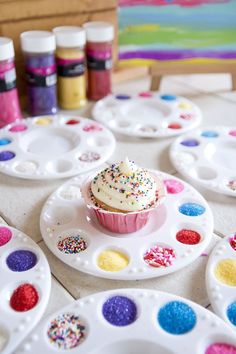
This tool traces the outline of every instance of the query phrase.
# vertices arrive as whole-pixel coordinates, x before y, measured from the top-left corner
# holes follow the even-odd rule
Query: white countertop
[[[0,216],[10,225],[26,233],[36,241],[46,254],[50,265],[53,277],[53,283],[51,297],[46,313],[51,313],[70,302],[82,296],[100,291],[111,289],[129,287],[147,288],[167,291],[190,299],[206,307],[210,307],[205,288],[205,267],[208,257],[200,257],[188,267],[177,272],[160,278],[140,281],[130,281],[126,282],[96,278],[79,272],[66,265],[56,258],[47,248],[42,239],[39,228],[39,218],[41,210],[48,196],[66,180],[44,181],[35,181],[23,180],[0,174],[0,193],[1,197],[0,210]],[[207,75],[164,77],[160,91],[188,97],[199,106],[203,114],[202,126],[221,125],[236,126],[236,92],[230,92],[230,75],[222,74],[220,75]],[[141,166],[160,170],[180,177],[171,164],[168,153],[169,145],[176,138],[160,139],[140,139],[116,135],[117,145],[114,153],[109,162],[121,160],[127,155]],[[236,198],[223,196],[203,189],[194,184],[194,186],[208,201],[214,215],[214,235],[208,252],[218,239],[236,231]],[[115,86],[115,92],[126,93],[133,93],[148,90],[150,83],[149,77]],[[73,112],[73,116],[82,115],[89,117],[90,106],[83,111]]]

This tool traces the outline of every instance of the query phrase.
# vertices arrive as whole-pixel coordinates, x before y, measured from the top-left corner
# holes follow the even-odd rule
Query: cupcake
[[[113,165],[101,171],[94,177],[86,181],[82,189],[83,196],[88,207],[93,210],[100,224],[110,231],[121,234],[134,232],[140,229],[146,224],[151,213],[164,200],[165,192],[165,188],[161,180],[154,174],[145,169],[136,166],[133,162],[126,158],[125,161]]]

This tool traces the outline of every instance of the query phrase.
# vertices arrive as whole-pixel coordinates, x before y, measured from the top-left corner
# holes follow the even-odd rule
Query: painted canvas
[[[121,65],[141,65],[157,63],[157,61],[199,63],[217,63],[223,61],[229,63],[236,63],[236,0],[123,0],[119,0],[119,61]]]

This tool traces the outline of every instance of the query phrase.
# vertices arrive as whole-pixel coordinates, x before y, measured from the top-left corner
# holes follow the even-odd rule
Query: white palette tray
[[[0,256],[1,260],[0,265],[1,282],[0,297],[0,352],[3,354],[8,354],[12,352],[39,321],[43,314],[47,305],[49,299],[51,284],[51,276],[49,266],[46,258],[38,245],[27,236],[21,232],[11,227],[0,224]]]
[[[40,229],[45,242],[54,255],[67,264],[80,271],[104,278],[129,280],[142,279],[156,277],[171,273],[190,264],[202,253],[209,243],[212,237],[213,227],[213,217],[208,205],[201,195],[190,185],[170,175],[157,171],[150,171],[164,181],[167,186],[168,193],[164,203],[160,205],[150,218],[144,228],[134,233],[121,235],[110,232],[100,225],[94,215],[90,213],[81,196],[80,188],[87,176],[78,176],[65,183],[49,197],[42,210],[40,218]],[[191,203],[190,208],[195,207],[198,216],[190,216],[183,214],[189,211],[187,203]],[[109,258],[110,265],[105,270],[104,266],[100,266],[105,258]],[[93,172],[95,176],[99,172]]]
[[[171,294],[149,290],[137,289],[120,289],[91,295],[72,303],[46,319],[37,328],[14,354],[34,353],[34,354],[67,352],[81,354],[158,354],[180,354],[184,352],[190,354],[211,354],[215,353],[236,354],[236,333],[218,317],[211,312],[193,302]]]
[[[86,172],[103,164],[113,153],[115,146],[115,140],[113,134],[103,126],[89,119],[78,117],[74,117],[63,115],[57,115],[55,116],[43,116],[25,119],[9,125],[0,130],[0,172],[20,178],[37,179],[51,179],[69,177]]]
[[[145,92],[134,95],[121,94],[115,95],[110,95],[96,103],[92,113],[94,118],[98,121],[106,125],[113,131],[127,135],[139,137],[144,137],[157,138],[178,135],[194,128],[200,124],[202,117],[200,110],[194,103],[187,99],[182,97],[178,97],[174,95],[161,94],[148,92]]]
[[[170,151],[170,158],[177,171],[186,177],[198,183],[204,187],[213,191],[216,192],[236,197],[236,128],[223,126],[219,126],[215,127],[210,127],[197,130],[180,137],[172,144]]]
[[[211,253],[208,262],[206,272],[206,285],[209,298],[214,311],[228,323],[236,330],[236,299],[235,295],[236,291],[236,234],[225,238],[219,242],[217,244]]]

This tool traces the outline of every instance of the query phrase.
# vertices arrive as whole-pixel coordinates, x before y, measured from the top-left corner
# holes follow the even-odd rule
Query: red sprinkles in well
[[[174,260],[176,259],[176,255],[174,249],[173,249],[169,247],[164,247],[156,245],[147,250],[144,255],[143,259],[149,266],[158,268],[161,267],[167,267],[172,265]]]
[[[11,297],[10,302],[10,306],[16,311],[21,312],[28,311],[35,307],[38,302],[39,298],[38,293],[34,286],[30,284],[23,284],[14,290],[14,291]]]
[[[75,125],[80,123],[80,121],[76,119],[71,119],[67,121],[66,124],[69,125]]]
[[[233,235],[235,236],[232,236],[229,240],[230,245],[233,249],[234,250],[236,251],[236,234]]]
[[[184,244],[193,245],[197,244],[200,242],[201,238],[200,234],[198,232],[191,230],[183,229],[176,233],[176,239],[180,242]]]
[[[171,129],[180,129],[183,127],[178,123],[172,123],[168,125],[168,128]]]

